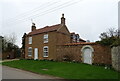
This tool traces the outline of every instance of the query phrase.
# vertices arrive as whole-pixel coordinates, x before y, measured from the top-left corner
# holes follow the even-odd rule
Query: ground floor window
[[[28,56],[32,56],[32,47],[29,47],[28,50]]]
[[[48,57],[48,46],[44,46],[43,49],[43,57]]]

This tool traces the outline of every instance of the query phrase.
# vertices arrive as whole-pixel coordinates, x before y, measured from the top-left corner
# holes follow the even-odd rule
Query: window
[[[45,34],[43,40],[44,38],[44,43],[48,43],[48,34]]]
[[[74,39],[76,39],[76,35],[74,33],[73,38]]]
[[[76,42],[76,38],[74,33],[71,37],[72,38],[72,42]]]
[[[79,42],[79,38],[80,39],[78,34],[77,37],[77,42]]]
[[[29,37],[29,41],[28,39],[29,44],[32,44],[32,37]]]
[[[77,42],[80,42],[78,37]]]
[[[48,46],[44,46],[43,49],[43,57],[48,57]]]
[[[28,50],[28,56],[32,56],[32,47],[29,47]]]

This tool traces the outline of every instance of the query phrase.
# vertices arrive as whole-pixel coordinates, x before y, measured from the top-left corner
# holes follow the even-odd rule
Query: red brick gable
[[[48,26],[38,29],[35,30],[27,34],[29,35],[33,35],[37,34],[44,33],[52,31],[57,31],[61,26],[61,24],[57,24],[57,25]]]

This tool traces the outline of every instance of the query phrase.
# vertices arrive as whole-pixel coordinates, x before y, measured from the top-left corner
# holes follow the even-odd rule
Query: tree
[[[9,35],[3,37],[2,49],[3,53],[6,52],[7,53],[11,53],[15,55],[15,57],[20,57],[21,51],[21,49],[15,44],[17,39],[16,35],[14,34],[16,33],[13,33]]]
[[[109,30],[100,34],[100,39],[102,40],[98,41],[95,41],[98,43],[104,45],[112,46],[113,45],[119,45],[120,43],[119,42],[120,38],[119,37],[118,30],[117,30],[114,28],[109,28],[111,29],[107,29]]]
[[[4,40],[9,43],[15,44],[17,39],[17,37],[15,33],[11,33],[10,35],[4,36]]]
[[[6,51],[8,52],[12,50],[12,49],[16,49],[17,48],[18,50],[19,47],[15,44],[17,39],[16,34],[14,33],[9,34],[11,35],[7,35],[3,37],[3,44],[2,42],[3,51],[7,52]]]
[[[108,31],[101,33],[100,37],[101,39],[105,39],[113,37],[118,37],[118,30],[115,30],[115,28],[109,28]]]
[[[11,33],[10,35],[4,36],[2,45],[3,49],[3,52],[10,51],[15,48],[14,47],[14,46],[17,38],[15,34],[16,33]]]

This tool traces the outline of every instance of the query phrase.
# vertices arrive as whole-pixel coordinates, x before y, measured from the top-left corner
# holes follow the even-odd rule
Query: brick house
[[[77,43],[82,42],[86,42],[86,41],[80,38],[79,34],[75,34],[75,32],[70,33],[71,36],[70,41],[72,43]]]
[[[70,34],[69,29],[68,31],[66,24],[65,26],[65,21],[64,14],[62,14],[61,20],[61,24],[54,25],[52,26],[48,26],[38,29],[36,29],[35,23],[32,24],[31,31],[30,33],[26,34],[25,39],[25,58],[28,59],[52,59],[56,58],[56,50],[54,50],[58,47],[55,47],[59,44],[62,45],[60,44],[70,43]]]
[[[111,54],[110,47],[108,47],[102,46],[93,42],[87,42],[84,40],[80,38],[79,34],[71,33],[69,31],[65,23],[64,13],[63,15],[62,13],[61,22],[61,23],[56,25],[48,26],[38,29],[36,29],[35,23],[32,23],[31,32],[27,33],[29,34],[24,34],[23,38],[22,39],[24,43],[23,46],[23,53],[25,57],[25,59],[44,59],[52,60],[65,61],[63,60],[76,61],[81,62],[89,64],[99,63],[100,64],[111,64]]]

